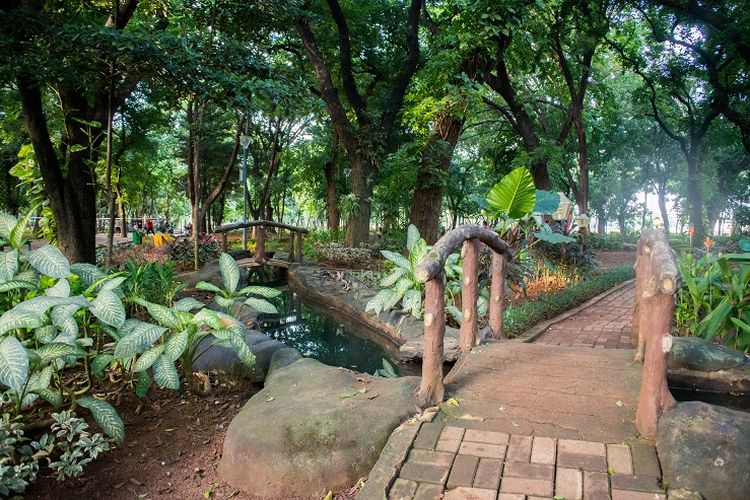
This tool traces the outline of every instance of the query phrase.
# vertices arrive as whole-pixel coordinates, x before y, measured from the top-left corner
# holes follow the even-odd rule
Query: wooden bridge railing
[[[667,357],[672,345],[671,333],[674,321],[675,301],[675,294],[679,286],[679,276],[674,254],[663,230],[650,228],[643,231],[637,246],[635,294],[635,305],[633,315],[633,344],[636,349],[635,362],[643,362],[642,383],[637,407],[635,424],[640,434],[649,439],[655,439],[658,419],[663,411],[670,409],[675,405],[675,400],[669,389],[667,381]]]
[[[256,238],[255,261],[261,263],[266,261],[265,237],[267,227],[274,227],[288,230],[290,233],[289,262],[302,262],[303,237],[309,232],[307,229],[272,221],[262,220],[254,220],[250,221],[223,225],[214,229],[214,233],[218,233],[222,235],[222,251],[226,252],[228,248],[227,233],[246,228],[256,227]]]
[[[446,327],[445,316],[445,282],[444,267],[446,259],[462,245],[463,273],[462,304],[462,319],[460,333],[461,358],[451,373],[460,367],[465,356],[479,342],[477,316],[479,242],[484,243],[493,251],[489,308],[490,327],[493,338],[502,338],[503,295],[505,278],[505,264],[513,255],[507,244],[493,231],[479,225],[463,225],[445,234],[432,248],[419,265],[416,276],[419,281],[426,284],[422,374],[421,383],[417,393],[417,400],[420,405],[430,405],[442,401],[444,394],[443,360],[444,352],[443,347]]]

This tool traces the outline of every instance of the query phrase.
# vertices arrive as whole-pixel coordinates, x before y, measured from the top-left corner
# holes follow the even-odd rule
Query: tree
[[[398,4],[392,6],[385,2],[374,2],[365,8],[361,5],[355,16],[353,9],[348,16],[338,0],[327,0],[328,13],[304,9],[299,12],[294,21],[297,32],[304,46],[307,57],[315,72],[319,87],[318,91],[338,137],[349,158],[351,187],[357,206],[356,213],[347,221],[345,243],[352,247],[368,240],[373,189],[376,176],[386,153],[393,150],[398,114],[401,110],[407,88],[419,64],[420,52],[418,34],[421,0],[411,0],[406,7],[405,22],[403,26],[397,21],[404,9]],[[338,39],[321,46],[312,28],[313,24],[322,24],[329,15],[334,24]],[[349,25],[356,21],[355,33],[364,34],[354,47]],[[338,59],[339,81],[334,80],[334,59]],[[351,116],[342,100],[341,95],[345,96]],[[381,24],[385,13],[389,22]],[[402,32],[406,35],[402,38],[398,35]],[[329,47],[328,55],[323,51]],[[353,57],[363,53],[364,57]]]

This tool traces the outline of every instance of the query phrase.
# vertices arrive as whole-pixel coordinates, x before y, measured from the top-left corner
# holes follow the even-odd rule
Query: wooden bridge
[[[256,228],[256,245],[253,259],[243,259],[237,262],[242,267],[251,267],[266,264],[282,267],[288,267],[289,263],[302,262],[303,254],[303,243],[304,235],[310,231],[304,228],[267,220],[255,220],[244,222],[223,225],[214,229],[214,233],[221,234],[222,251],[226,252],[228,249],[228,233],[248,228]],[[272,227],[289,231],[290,236],[289,253],[288,261],[267,258],[265,245],[266,239],[266,228]]]

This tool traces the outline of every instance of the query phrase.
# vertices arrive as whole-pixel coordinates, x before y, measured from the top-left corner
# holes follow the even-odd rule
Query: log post
[[[443,400],[444,395],[443,374],[443,346],[445,330],[444,276],[441,272],[438,276],[426,283],[426,287],[422,372],[421,382],[416,397],[417,403],[422,406],[430,406]]]
[[[645,229],[642,234],[638,247],[638,258],[637,277],[641,282],[640,293],[637,297],[639,304],[639,349],[645,350],[642,380],[635,420],[636,427],[641,435],[648,439],[654,439],[656,435],[657,423],[662,411],[670,409],[675,405],[675,401],[669,389],[667,379],[667,356],[672,344],[671,333],[674,321],[675,299],[674,295],[677,290],[679,277],[673,252],[669,246],[664,232],[656,229]]]
[[[266,261],[265,244],[265,226],[256,226],[256,241],[255,258],[256,262],[260,263],[264,263]]]
[[[291,263],[295,262],[295,234],[296,232],[290,229],[289,234],[290,239],[289,248],[289,255],[288,259],[290,263]]]
[[[296,260],[296,261],[302,264],[303,256],[303,240],[304,236],[302,231],[298,231],[297,234]]]
[[[460,347],[462,354],[468,353],[478,342],[477,300],[478,296],[478,244],[477,240],[471,239],[464,241],[462,249],[462,260],[463,278],[461,302],[462,318],[460,329]]]
[[[226,232],[222,232],[224,233],[221,233],[222,248],[222,252],[227,252],[228,250],[228,236]]]
[[[489,325],[493,339],[501,339],[504,337],[503,332],[503,317],[505,278],[505,267],[506,259],[504,255],[493,251],[492,260],[491,285],[490,290],[489,313]]]

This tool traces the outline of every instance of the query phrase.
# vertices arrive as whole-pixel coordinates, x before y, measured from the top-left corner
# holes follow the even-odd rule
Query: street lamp
[[[252,143],[252,137],[244,134],[239,137],[243,148],[243,165],[240,174],[240,180],[243,185],[243,198],[244,202],[243,213],[243,222],[248,222],[248,199],[247,176],[247,164],[248,150]],[[247,227],[243,227],[242,240],[243,249],[247,250],[248,240],[248,234]]]

